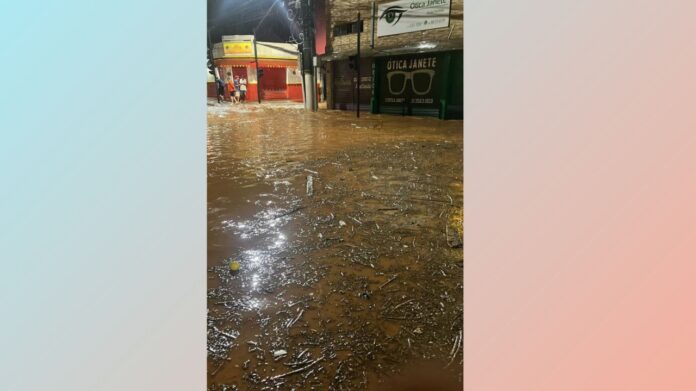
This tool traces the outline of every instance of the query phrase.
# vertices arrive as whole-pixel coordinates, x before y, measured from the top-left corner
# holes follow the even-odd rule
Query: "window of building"
[[[335,36],[339,36],[353,34],[364,31],[363,28],[363,20],[356,22],[341,23],[335,25],[333,31]]]

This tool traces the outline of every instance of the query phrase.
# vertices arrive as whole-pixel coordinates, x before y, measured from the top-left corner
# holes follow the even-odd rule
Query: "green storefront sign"
[[[403,115],[435,116],[443,119],[462,118],[463,107],[462,90],[463,86],[462,73],[462,51],[454,52],[425,53],[375,58],[373,65],[373,77],[372,112]]]

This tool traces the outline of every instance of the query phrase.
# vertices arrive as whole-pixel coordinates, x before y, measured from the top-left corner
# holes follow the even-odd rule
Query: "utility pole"
[[[209,70],[216,78],[216,83],[219,76],[214,61],[213,48],[213,44],[211,36],[211,31],[216,27],[214,26],[208,28],[207,32],[208,38],[208,66]]]
[[[361,80],[360,69],[360,42],[362,27],[360,16],[360,12],[358,12],[356,25],[358,30],[357,35],[357,55],[356,59],[357,81],[357,98],[356,113],[358,119],[360,116],[360,84]]]
[[[255,32],[255,30],[254,29],[253,36],[253,46],[255,61],[256,78],[257,84],[257,94],[258,102],[260,105],[261,101],[261,81],[262,73],[259,72],[259,68],[256,39]]]
[[[376,29],[375,25],[376,17],[375,19],[376,6],[375,1],[372,1],[371,6],[371,35],[370,48],[374,50],[375,42],[375,33]]]
[[[313,13],[311,7],[311,0],[300,0],[303,29],[302,60],[302,68],[305,92],[305,109],[315,111],[316,105],[316,84],[314,80],[314,67],[313,62],[315,45],[313,19]]]

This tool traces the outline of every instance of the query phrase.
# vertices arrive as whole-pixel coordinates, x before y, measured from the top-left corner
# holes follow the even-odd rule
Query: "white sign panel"
[[[400,0],[379,5],[377,17],[378,21],[377,28],[377,36],[385,36],[417,31],[426,30],[445,27],[449,27],[450,4],[450,0]]]

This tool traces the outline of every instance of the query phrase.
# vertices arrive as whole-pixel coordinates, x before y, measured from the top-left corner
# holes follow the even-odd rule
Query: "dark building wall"
[[[355,52],[357,41],[357,35],[353,34],[334,37],[333,28],[338,24],[355,21],[357,16],[359,10],[363,21],[364,31],[361,35],[361,44],[364,49],[368,49],[372,33],[372,22],[371,9],[372,1],[367,0],[352,1],[348,2],[344,0],[328,0],[327,17],[328,25],[326,30],[327,42],[327,52],[334,55],[351,54]],[[411,46],[416,47],[423,42],[436,43],[448,49],[461,49],[463,45],[463,0],[451,0],[449,27],[407,33],[383,37],[379,37],[375,34],[375,47],[378,51]],[[376,4],[389,3],[392,0],[378,0]]]
[[[463,52],[452,53],[450,71],[448,77],[450,91],[449,92],[447,106],[447,114],[446,119],[463,119],[463,91],[464,87],[463,74],[464,70],[463,65]]]
[[[331,108],[346,110],[354,110],[357,98],[356,87],[357,75],[355,69],[351,68],[349,60],[346,59],[333,62],[332,82],[333,96],[333,104]],[[361,109],[365,110],[369,110],[372,97],[372,65],[373,61],[370,57],[361,59],[360,74],[360,99]]]
[[[371,112],[378,113],[436,116],[443,119],[463,117],[463,0],[451,0],[449,27],[440,28],[381,37],[374,36],[374,47],[372,47],[372,2],[361,0],[348,3],[340,0],[327,0],[327,50],[324,60],[330,62],[326,68],[329,72],[328,107],[333,109],[354,110],[355,73],[348,65],[348,57],[357,53],[357,34],[334,36],[334,26],[357,20],[357,12],[360,11],[364,29],[360,39],[363,62],[361,66],[361,102],[363,106],[367,104],[365,100],[369,96]],[[404,59],[410,61],[435,57],[434,66],[410,66],[403,70],[395,69],[395,73],[388,69],[389,61]],[[379,0],[376,5],[391,2]],[[433,84],[422,86],[423,82]]]

